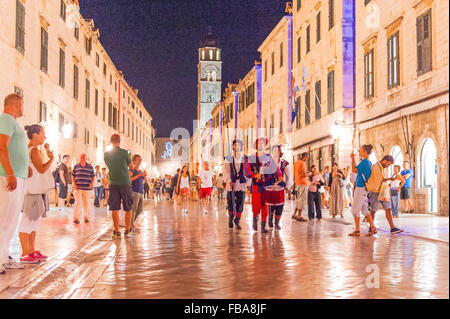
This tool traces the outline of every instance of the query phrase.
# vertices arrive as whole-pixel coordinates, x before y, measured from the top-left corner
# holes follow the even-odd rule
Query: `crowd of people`
[[[23,100],[19,95],[11,94],[4,99],[4,111],[0,118],[0,274],[9,269],[19,269],[24,267],[9,256],[9,244],[18,225],[22,250],[21,263],[37,263],[48,258],[37,249],[35,243],[40,221],[49,210],[49,191],[58,187],[58,205],[60,210],[73,206],[73,224],[80,224],[82,209],[84,223],[90,223],[89,198],[94,195],[94,207],[108,207],[112,214],[114,228],[112,238],[117,239],[123,236],[119,230],[119,210],[125,211],[125,238],[133,238],[139,230],[136,220],[142,212],[145,199],[178,201],[182,215],[189,212],[189,201],[200,201],[200,208],[203,214],[208,214],[211,204],[211,198],[217,198],[218,204],[225,203],[229,218],[227,227],[239,230],[246,197],[250,200],[253,215],[252,230],[258,231],[259,218],[261,214],[261,233],[268,233],[267,226],[279,230],[286,197],[295,200],[295,209],[291,218],[297,221],[308,221],[301,215],[306,206],[309,221],[322,220],[322,210],[326,207],[333,218],[339,215],[343,218],[344,208],[351,208],[356,228],[349,236],[360,237],[360,214],[370,226],[367,236],[371,236],[377,233],[374,221],[376,211],[382,206],[393,235],[403,231],[395,227],[393,219],[399,216],[399,201],[403,200],[408,213],[414,212],[410,196],[413,174],[408,162],[404,162],[402,171],[400,165],[394,165],[393,176],[388,176],[387,169],[394,164],[393,156],[387,155],[373,165],[369,160],[373,145],[363,145],[358,152],[362,160],[357,164],[356,154],[351,154],[352,166],[341,169],[336,162],[322,171],[314,164],[307,169],[308,153],[302,153],[293,164],[283,159],[282,145],[269,146],[268,138],[260,137],[254,143],[255,154],[248,156],[243,153],[243,141],[236,139],[232,142],[232,154],[226,157],[222,173],[217,174],[206,160],[197,174],[186,165],[178,169],[175,174],[151,179],[141,167],[142,161],[140,154],[131,154],[120,146],[120,135],[113,134],[110,141],[112,148],[104,153],[105,167],[95,166],[95,170],[87,161],[86,154],[81,154],[78,163],[70,167],[70,156],[64,155],[59,166],[52,172],[50,168],[55,158],[46,141],[45,128],[38,124],[25,126],[26,135],[16,119],[23,115]]]

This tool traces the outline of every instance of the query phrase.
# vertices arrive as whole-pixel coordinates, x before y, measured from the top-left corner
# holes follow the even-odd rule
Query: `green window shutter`
[[[315,119],[317,120],[321,118],[321,81],[319,81],[315,83],[315,98],[314,96],[315,104]]]

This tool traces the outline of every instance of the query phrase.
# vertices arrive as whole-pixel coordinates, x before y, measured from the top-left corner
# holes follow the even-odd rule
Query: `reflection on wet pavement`
[[[342,223],[326,221],[301,223],[292,220],[289,207],[285,209],[280,231],[270,230],[267,235],[251,230],[251,207],[246,204],[241,231],[228,229],[227,217],[222,204],[205,215],[200,212],[197,203],[192,204],[188,214],[181,214],[171,202],[164,200],[158,203],[149,202],[141,219],[141,232],[133,239],[110,240],[110,228],[106,228],[108,217],[99,225],[97,235],[84,240],[83,244],[69,255],[54,262],[53,266],[28,284],[17,284],[1,294],[0,297],[33,298],[232,298],[449,298],[449,243],[422,239],[406,234],[392,235],[384,231],[373,237],[352,238],[347,236],[353,226]],[[377,283],[377,269],[379,273],[379,288],[375,288]],[[381,217],[380,226],[386,223]],[[362,236],[368,231],[363,227]]]

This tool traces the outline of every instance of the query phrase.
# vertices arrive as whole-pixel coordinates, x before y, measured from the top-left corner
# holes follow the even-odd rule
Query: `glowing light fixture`
[[[73,131],[73,125],[69,123],[66,123],[62,128],[62,130],[64,138],[68,139],[71,138]]]
[[[330,134],[331,134],[333,139],[335,140],[341,137],[342,133],[342,129],[340,125],[336,122],[332,124],[330,128]]]
[[[112,144],[108,144],[110,145],[106,146],[105,151],[107,152],[111,151],[113,147]]]

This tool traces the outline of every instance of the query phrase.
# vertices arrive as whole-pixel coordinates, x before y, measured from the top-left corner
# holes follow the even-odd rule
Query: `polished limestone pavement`
[[[365,237],[367,226],[362,226],[362,237],[352,238],[346,235],[353,230],[349,217],[332,220],[325,211],[322,221],[298,222],[291,219],[292,202],[287,203],[279,231],[270,229],[268,234],[251,230],[251,206],[246,204],[241,230],[229,229],[224,205],[214,201],[208,214],[201,213],[197,202],[191,203],[188,214],[182,214],[174,202],[163,200],[158,202],[148,201],[140,218],[141,230],[134,239],[111,240],[111,224],[109,215],[105,209],[97,209],[90,224],[72,225],[70,212],[52,211],[42,225],[37,247],[50,256],[49,260],[38,265],[27,265],[25,270],[13,270],[0,277],[0,298],[228,298],[232,299],[251,298],[284,298],[293,299],[316,298],[449,298],[449,242],[407,232],[390,236],[384,214],[378,213],[376,221],[380,233],[372,237]],[[13,247],[16,257],[21,253],[16,238]],[[448,239],[448,221],[446,232]]]

